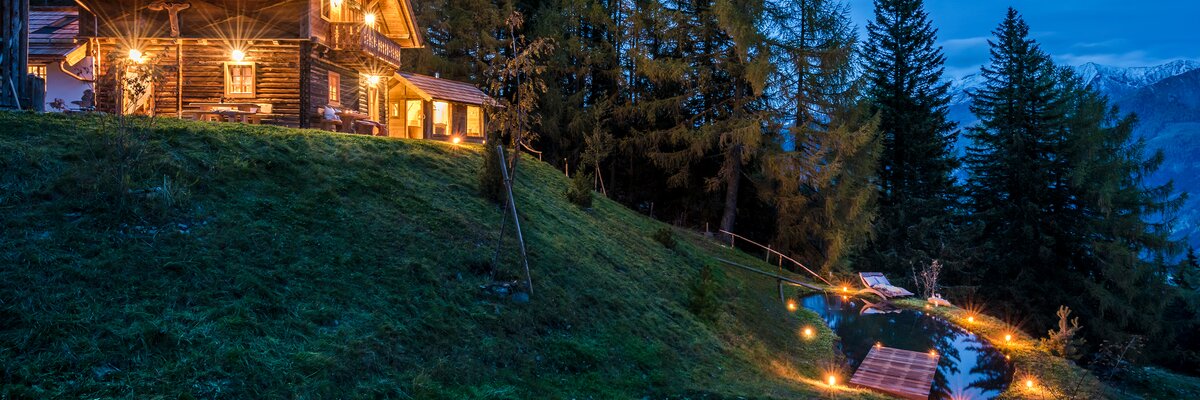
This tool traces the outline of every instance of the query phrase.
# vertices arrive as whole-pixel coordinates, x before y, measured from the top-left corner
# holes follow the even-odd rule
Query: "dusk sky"
[[[989,58],[987,41],[1004,16],[1008,6],[1016,7],[1030,25],[1033,37],[1062,65],[1076,65],[1088,62],[1125,67],[1155,65],[1179,59],[1200,59],[1200,0],[981,0],[926,0],[926,6],[934,24],[939,30],[939,44],[943,46],[947,57],[947,77],[956,77],[975,72]],[[873,2],[869,0],[849,0],[855,24],[862,30],[873,16]]]

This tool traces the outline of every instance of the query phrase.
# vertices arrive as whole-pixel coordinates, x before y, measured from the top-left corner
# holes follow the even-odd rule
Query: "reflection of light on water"
[[[851,365],[858,365],[876,342],[891,347],[934,354],[939,357],[938,367],[933,389],[937,398],[964,399],[981,399],[994,398],[1008,386],[1012,372],[999,351],[980,338],[948,322],[918,311],[904,309],[897,313],[860,314],[861,305],[853,301],[842,301],[840,295],[815,295],[801,299],[802,305],[820,315],[842,340],[839,344]]]

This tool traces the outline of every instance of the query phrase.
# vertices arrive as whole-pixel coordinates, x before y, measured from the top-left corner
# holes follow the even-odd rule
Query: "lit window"
[[[228,97],[255,97],[255,65],[252,63],[227,63],[225,70],[225,95]]]
[[[345,4],[346,0],[322,0],[322,17],[330,21],[339,22],[343,20],[346,6]]]
[[[422,101],[418,100],[408,100],[406,103],[407,125],[411,127],[419,127],[423,126],[423,120]]]
[[[28,66],[28,74],[34,75],[45,80],[47,77],[47,65],[32,65],[32,64]]]
[[[480,108],[475,106],[467,106],[467,126],[466,128],[468,136],[473,136],[478,137],[482,136],[482,114]]]
[[[448,135],[451,133],[450,126],[450,105],[445,102],[433,102],[433,133],[439,135]]]
[[[340,74],[333,72],[328,72],[328,103],[336,105],[340,104]]]

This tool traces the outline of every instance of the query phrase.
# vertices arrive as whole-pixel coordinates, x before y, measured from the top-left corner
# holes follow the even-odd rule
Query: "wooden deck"
[[[869,353],[851,379],[850,384],[880,391],[907,399],[922,400],[928,399],[940,355],[876,346]]]

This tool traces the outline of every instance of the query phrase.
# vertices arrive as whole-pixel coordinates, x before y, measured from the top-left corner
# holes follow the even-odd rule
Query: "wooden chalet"
[[[113,65],[154,65],[160,76],[148,94],[138,97],[116,92],[116,85],[96,85],[96,104],[103,111],[209,119],[215,111],[247,112],[254,117],[237,121],[362,132],[363,127],[375,135],[447,140],[456,132],[465,136],[476,132],[469,121],[477,120],[482,132],[484,95],[469,84],[433,79],[437,85],[427,85],[427,79],[401,73],[401,51],[424,46],[408,0],[76,0],[79,7],[79,40],[96,61],[97,81],[102,83],[105,75],[131,72],[114,70]],[[326,107],[336,110],[337,121],[330,120]],[[445,104],[448,112],[438,113]]]

